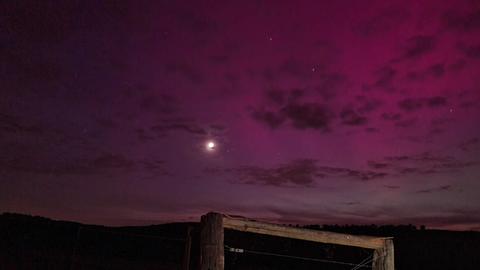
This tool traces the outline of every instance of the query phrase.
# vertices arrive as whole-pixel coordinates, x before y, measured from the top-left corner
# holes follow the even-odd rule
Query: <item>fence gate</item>
[[[393,238],[389,237],[380,237],[362,236],[345,234],[296,228],[267,223],[254,221],[243,218],[232,217],[218,213],[211,212],[201,217],[200,246],[200,270],[224,270],[224,229],[229,229],[247,232],[316,242],[364,248],[373,250],[372,270],[394,270],[394,251]]]

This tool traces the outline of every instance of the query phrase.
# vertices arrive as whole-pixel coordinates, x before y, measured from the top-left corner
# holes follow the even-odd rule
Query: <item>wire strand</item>
[[[360,264],[350,270],[356,270],[362,267],[365,267],[365,265],[374,261],[373,255],[372,255],[369,257],[370,259],[364,262],[362,261]],[[378,259],[386,256],[386,254],[384,254],[382,255],[375,258]]]
[[[306,261],[310,261],[328,263],[353,266],[358,266],[358,264],[346,262],[331,260],[315,258],[296,256],[281,254],[269,252],[259,251],[250,250],[246,249],[240,249],[245,253],[246,253],[269,256],[280,257],[288,258],[293,259],[297,259]],[[229,252],[231,248],[232,249],[235,250],[239,250],[238,248],[234,248],[226,245],[225,246]],[[370,268],[370,266],[366,266],[364,265],[360,267],[363,267]],[[231,251],[234,252],[236,251]]]
[[[357,265],[350,270],[356,270],[360,268],[365,266],[366,264],[371,262],[373,259],[373,255],[371,255],[369,256],[363,260]]]

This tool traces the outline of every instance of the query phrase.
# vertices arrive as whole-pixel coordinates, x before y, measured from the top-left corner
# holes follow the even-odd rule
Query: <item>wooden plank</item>
[[[384,247],[385,241],[391,238],[364,236],[360,236],[337,233],[305,229],[294,228],[285,226],[254,221],[243,219],[224,216],[223,219],[223,227],[226,229],[230,229],[248,232],[296,239],[324,243],[358,247],[372,249],[380,249]]]
[[[394,270],[394,249],[393,240],[389,239],[385,240],[385,245],[383,248],[377,249],[374,251],[374,255],[372,265],[372,269],[375,270]]]
[[[200,270],[224,270],[224,240],[223,219],[223,215],[216,213],[209,213],[201,217],[200,247]]]

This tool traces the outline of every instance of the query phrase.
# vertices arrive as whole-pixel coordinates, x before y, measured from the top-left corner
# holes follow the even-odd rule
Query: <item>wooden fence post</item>
[[[224,270],[224,236],[223,219],[223,215],[218,213],[208,213],[201,217],[200,245],[200,270]]]
[[[374,250],[374,255],[373,259],[372,268],[374,270],[394,270],[394,249],[393,240],[391,239],[387,239],[386,238],[384,247],[379,249]]]
[[[187,229],[187,236],[184,250],[184,254],[183,261],[182,270],[189,270],[190,266],[191,245],[191,237],[192,239],[191,233],[193,228],[190,225]]]

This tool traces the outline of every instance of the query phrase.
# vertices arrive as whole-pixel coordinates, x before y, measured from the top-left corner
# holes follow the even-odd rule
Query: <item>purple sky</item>
[[[197,220],[203,214],[211,210],[286,223],[403,223],[424,224],[430,227],[453,229],[480,229],[480,7],[479,1],[402,1],[390,1],[1,1],[0,22],[0,211],[12,211],[91,223],[114,225],[149,224],[170,221]],[[209,140],[216,142],[214,151],[208,151],[205,146]]]

